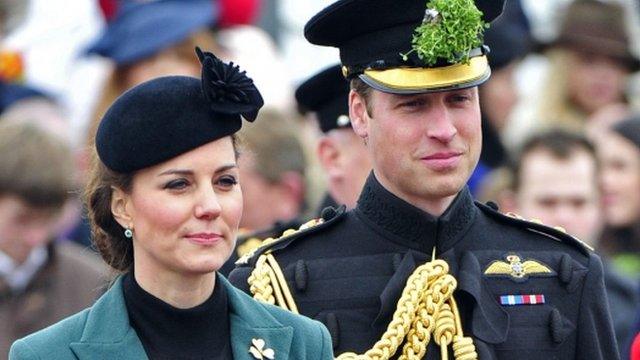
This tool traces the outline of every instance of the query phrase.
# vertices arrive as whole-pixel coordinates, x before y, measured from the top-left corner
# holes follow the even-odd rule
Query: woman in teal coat
[[[102,120],[96,135],[96,155],[86,195],[87,204],[96,246],[107,263],[122,274],[93,306],[50,327],[15,342],[9,354],[10,359],[324,359],[332,359],[331,341],[327,331],[320,323],[253,300],[230,285],[224,277],[216,273],[233,251],[242,209],[242,196],[237,166],[238,151],[235,136],[244,119],[253,121],[263,103],[261,95],[248,77],[235,66],[223,63],[212,54],[196,51],[203,65],[202,79],[178,76],[158,78],[131,89],[115,101]]]

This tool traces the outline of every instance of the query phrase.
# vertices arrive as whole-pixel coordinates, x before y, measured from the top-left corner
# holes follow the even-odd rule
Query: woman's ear
[[[366,102],[364,98],[354,90],[351,90],[349,94],[349,115],[354,132],[360,137],[364,139],[368,138],[368,127],[369,119]]]
[[[130,199],[128,194],[127,194],[122,190],[116,187],[112,187],[111,206],[111,211],[114,218],[123,228],[132,229],[133,218],[130,212],[130,208],[129,203]]]

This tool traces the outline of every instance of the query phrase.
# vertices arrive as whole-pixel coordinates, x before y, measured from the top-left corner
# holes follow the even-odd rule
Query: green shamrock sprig
[[[415,51],[419,58],[429,66],[433,65],[440,59],[444,59],[450,63],[469,63],[469,51],[482,45],[482,36],[488,25],[482,18],[482,13],[475,5],[473,0],[429,0],[426,5],[427,9],[423,23],[416,28],[412,40],[412,50],[401,55],[404,61],[408,61],[408,55]]]

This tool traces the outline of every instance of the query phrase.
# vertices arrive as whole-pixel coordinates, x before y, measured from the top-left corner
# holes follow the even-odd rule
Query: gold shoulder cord
[[[251,274],[247,280],[250,286],[250,290],[256,300],[279,306],[294,313],[299,314],[299,312],[281,269],[274,256],[268,251],[259,256],[259,257]],[[319,224],[323,222],[322,218],[309,221],[301,226],[298,230],[289,229],[284,232],[281,237],[285,237]],[[268,238],[263,241],[263,246],[275,242],[274,238]]]
[[[408,279],[390,323],[379,341],[369,350],[362,354],[347,352],[338,356],[336,360],[386,360],[394,356],[400,346],[404,343],[400,360],[422,359],[433,334],[435,343],[440,346],[442,360],[448,360],[448,347],[451,343],[455,360],[477,360],[477,355],[472,338],[464,336],[459,313],[453,294],[457,284],[456,279],[448,273],[449,269],[448,265],[444,260],[435,259],[417,267]],[[295,313],[298,311],[285,279],[273,255],[265,254],[259,257],[254,270],[248,280],[251,291],[255,299],[279,306]]]
[[[478,357],[471,337],[464,337],[457,305],[452,295],[458,283],[454,277],[448,273],[449,269],[448,264],[442,260],[433,260],[416,268],[409,278],[398,303],[392,319],[380,340],[369,350],[363,354],[347,353],[338,356],[337,360],[359,360],[388,359],[395,354],[400,345],[404,342],[402,354],[398,359],[405,360],[422,359],[426,353],[427,347],[433,334],[435,343],[441,347],[441,359],[448,360],[448,346],[453,342],[452,348],[456,360],[474,360]]]

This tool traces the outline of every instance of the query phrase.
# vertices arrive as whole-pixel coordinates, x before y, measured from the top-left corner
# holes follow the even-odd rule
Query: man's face
[[[366,139],[372,158],[374,171],[378,179],[388,190],[407,201],[418,206],[422,204],[454,197],[466,183],[478,161],[481,149],[481,121],[477,87],[452,91],[413,95],[399,95],[373,91],[369,99],[369,115],[358,102],[359,95],[352,93],[350,100],[351,118],[358,117],[359,121],[352,121],[357,134]]]
[[[558,159],[545,149],[535,149],[522,159],[520,178],[520,187],[516,195],[516,200],[519,213],[526,218],[537,219],[550,226],[560,226],[564,228],[571,234],[587,242],[592,244],[598,235],[601,227],[599,203],[599,192],[597,182],[597,171],[595,158],[584,150],[577,149],[566,159]]]

